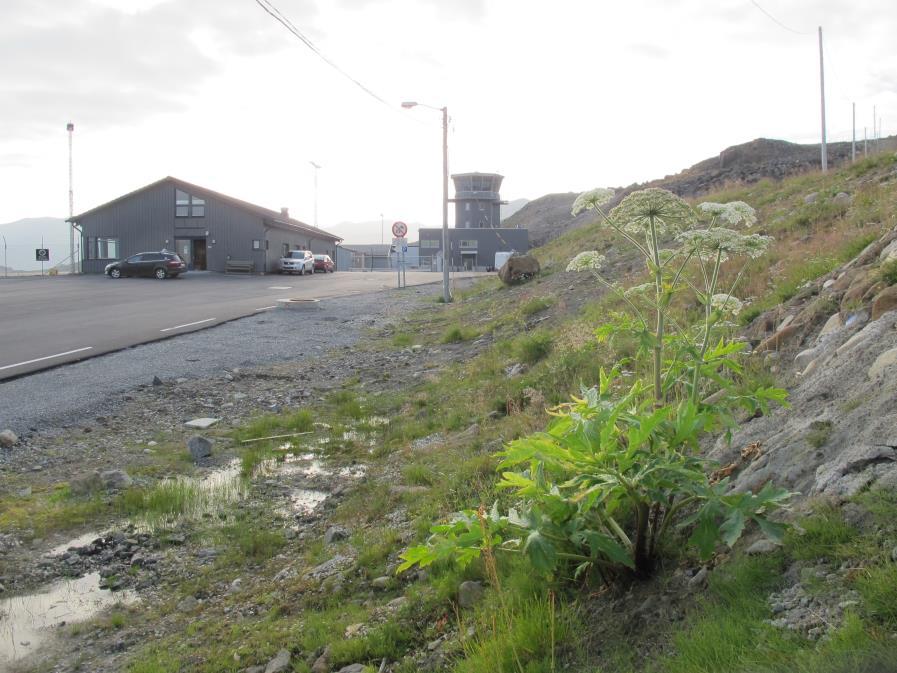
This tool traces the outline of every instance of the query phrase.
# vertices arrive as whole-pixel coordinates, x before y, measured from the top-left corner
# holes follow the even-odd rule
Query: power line
[[[813,35],[813,31],[808,32],[795,30],[782,22],[764,8],[755,0],[750,0],[751,4],[755,6],[762,13],[779,26],[785,30],[798,35],[802,35],[806,36]]]
[[[320,51],[316,45],[306,36],[284,15],[268,0],[255,0],[256,3],[267,13],[280,23],[321,59],[330,66],[349,80],[366,93],[381,103],[392,109],[395,107],[374,92],[341,68]]]

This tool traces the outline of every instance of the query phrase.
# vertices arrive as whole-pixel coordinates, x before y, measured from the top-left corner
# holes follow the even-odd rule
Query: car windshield
[[[306,251],[291,251],[289,255],[289,258],[296,259],[301,259],[305,258],[306,254]]]
[[[322,261],[326,258],[325,257],[324,255],[316,255],[314,256],[315,260]]]

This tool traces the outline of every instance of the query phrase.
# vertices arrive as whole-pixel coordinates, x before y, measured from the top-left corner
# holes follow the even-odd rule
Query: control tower
[[[501,202],[499,193],[501,184],[504,176],[498,174],[473,172],[456,174],[451,176],[455,186],[455,229],[480,229],[501,228],[500,208]]]

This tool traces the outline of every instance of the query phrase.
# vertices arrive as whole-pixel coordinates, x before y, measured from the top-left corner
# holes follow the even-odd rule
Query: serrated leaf
[[[702,516],[699,520],[689,540],[690,543],[697,547],[702,560],[708,560],[713,554],[717,540],[719,536],[719,529],[710,516]]]
[[[741,535],[745,524],[745,517],[741,510],[734,508],[724,522],[720,525],[719,530],[723,541],[727,546],[731,548]]]

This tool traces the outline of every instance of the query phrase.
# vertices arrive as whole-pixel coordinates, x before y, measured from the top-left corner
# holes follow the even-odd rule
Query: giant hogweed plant
[[[771,402],[784,403],[784,391],[772,388],[736,393],[732,375],[742,371],[738,356],[744,345],[727,337],[727,318],[742,308],[733,287],[720,289],[720,269],[730,261],[762,255],[771,239],[732,228],[756,223],[755,211],[743,202],[701,204],[696,211],[667,190],[649,189],[631,194],[607,215],[601,208],[612,196],[611,190],[595,190],[581,195],[574,204],[574,215],[586,208],[600,213],[599,225],[608,227],[643,254],[652,282],[625,292],[599,274],[606,258],[594,251],[580,253],[569,264],[568,271],[586,271],[624,300],[632,315],[597,329],[600,339],[624,330],[637,335],[651,362],[651,381],[628,380],[624,361],[601,374],[598,384],[549,412],[554,417],[547,430],[511,442],[500,452],[501,488],[514,492],[518,503],[504,514],[497,508],[460,511],[450,522],[434,526],[427,543],[406,549],[400,570],[450,559],[466,566],[486,549],[525,554],[540,572],[581,574],[594,571],[607,579],[625,572],[642,578],[651,575],[665,542],[674,529],[690,531],[689,541],[704,559],[711,557],[720,542],[732,547],[751,520],[770,538],[780,539],[784,527],[768,518],[770,513],[785,505],[791,493],[768,484],[756,493],[732,491],[728,478],[713,483],[696,449],[703,434],[728,428],[734,423],[733,408],[766,412]],[[679,326],[670,313],[672,298],[690,291],[703,309],[697,325]]]

